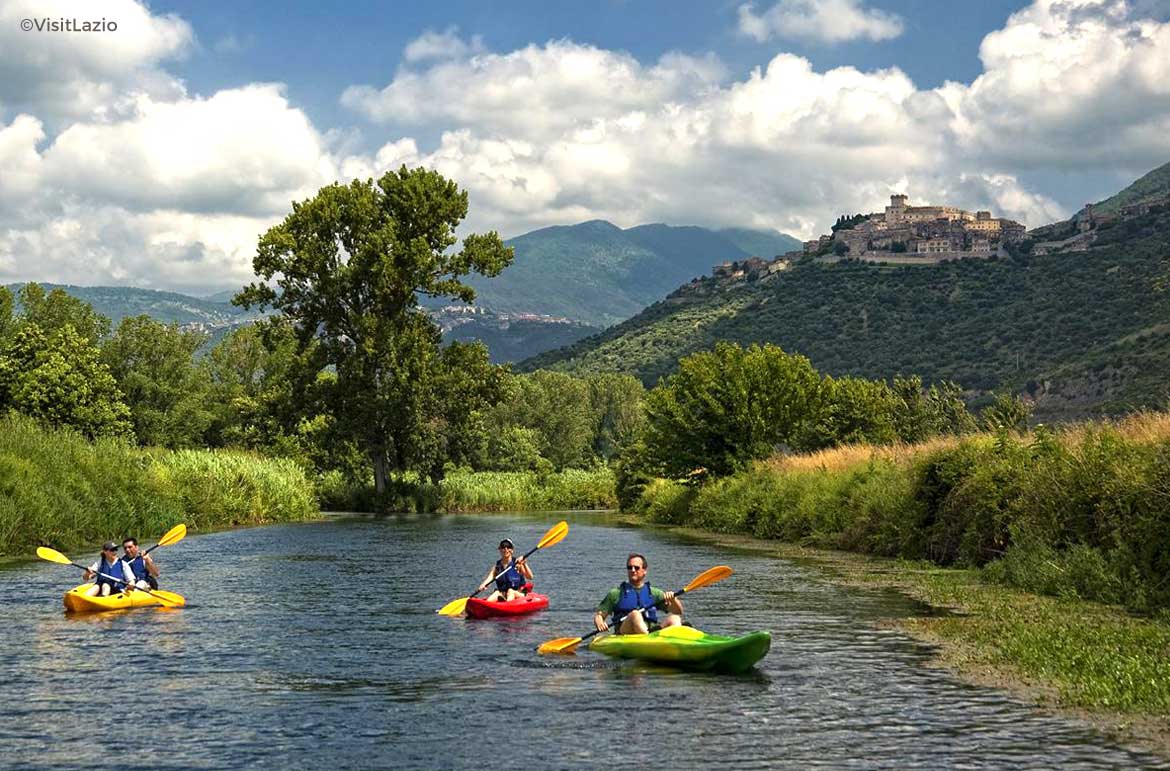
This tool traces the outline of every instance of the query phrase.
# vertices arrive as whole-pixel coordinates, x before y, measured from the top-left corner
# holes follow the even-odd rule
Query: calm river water
[[[255,766],[305,768],[591,768],[605,765],[692,768],[1088,769],[1160,767],[1156,758],[1126,750],[1074,722],[1042,715],[998,692],[965,685],[924,665],[930,650],[894,631],[875,629],[875,619],[923,612],[895,595],[841,589],[790,563],[689,542],[677,536],[613,526],[603,514],[423,518],[419,519],[340,517],[320,522],[199,535],[155,552],[164,571],[163,587],[186,595],[188,608],[66,616],[60,594],[78,581],[80,571],[44,562],[0,570],[0,693],[0,766],[19,768],[214,768]],[[754,673],[738,677],[689,674],[609,659],[585,650],[572,657],[539,657],[533,650],[543,639],[587,633],[592,609],[606,590],[622,578],[625,555],[632,550],[647,554],[654,584],[677,589],[706,567],[729,563],[737,574],[686,597],[688,623],[729,635],[765,628],[774,632],[772,651]],[[497,540],[507,535],[525,552],[561,517],[571,521],[569,537],[532,558],[538,588],[552,597],[549,611],[516,620],[475,621],[437,616],[433,610],[473,589],[494,559]],[[94,552],[69,556],[88,564]]]

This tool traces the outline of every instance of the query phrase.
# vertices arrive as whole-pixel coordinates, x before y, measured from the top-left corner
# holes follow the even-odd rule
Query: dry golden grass
[[[902,443],[886,446],[877,446],[861,444],[843,446],[802,455],[777,455],[758,463],[759,467],[778,473],[822,472],[837,472],[868,463],[874,459],[892,462],[901,465],[925,454],[954,448],[961,441],[995,441],[992,434],[976,434],[963,437],[938,437],[921,443],[911,444]],[[1056,431],[1064,446],[1080,446],[1089,432],[1107,427],[1117,432],[1123,439],[1138,444],[1150,444],[1170,440],[1170,412],[1141,411],[1116,421],[1093,421],[1062,426]]]
[[[901,443],[883,446],[861,444],[847,445],[802,455],[777,455],[761,462],[759,466],[778,473],[820,471],[828,472],[841,471],[867,463],[874,459],[889,461],[899,464],[905,463],[925,453],[954,448],[961,439],[957,437],[950,436],[935,438],[922,443],[911,444]]]

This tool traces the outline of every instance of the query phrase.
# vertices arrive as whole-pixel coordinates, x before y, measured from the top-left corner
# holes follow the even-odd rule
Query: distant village
[[[1114,213],[1099,213],[1089,203],[1069,220],[1027,231],[1024,225],[1011,219],[993,217],[990,211],[970,211],[950,206],[910,206],[907,194],[892,195],[884,212],[841,218],[830,233],[803,243],[803,249],[785,253],[768,260],[755,256],[736,261],[725,261],[713,266],[712,277],[717,284],[768,280],[800,260],[814,259],[827,262],[849,259],[895,264],[928,265],[948,260],[1007,256],[1006,247],[1028,239],[1032,242],[1031,254],[1041,255],[1059,251],[1087,251],[1096,237],[1097,229],[1121,220],[1143,215],[1158,207],[1170,207],[1170,197],[1149,198],[1120,208]],[[712,279],[698,278],[675,294],[703,292],[705,283]]]

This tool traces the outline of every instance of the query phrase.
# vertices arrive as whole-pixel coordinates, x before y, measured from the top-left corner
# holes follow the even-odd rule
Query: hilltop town
[[[1170,207],[1170,197],[1161,196],[1149,197],[1104,213],[1089,203],[1068,220],[1027,231],[1024,225],[1010,219],[993,217],[989,211],[968,211],[954,206],[910,206],[908,195],[895,194],[883,212],[840,217],[830,233],[805,242],[802,250],[788,252],[768,260],[754,256],[744,260],[723,262],[713,266],[711,278],[697,278],[675,294],[701,293],[710,281],[723,285],[740,281],[767,280],[799,260],[836,261],[846,259],[894,264],[931,265],[947,260],[1005,256],[1012,245],[1032,254],[1087,251],[1097,239],[1098,233],[1127,220]]]

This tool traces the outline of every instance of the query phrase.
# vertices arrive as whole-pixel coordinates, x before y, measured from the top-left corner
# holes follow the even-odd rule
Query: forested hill
[[[193,324],[202,324],[215,327],[244,323],[260,315],[255,312],[235,307],[227,301],[219,302],[178,293],[129,287],[92,287],[41,283],[42,288],[47,292],[58,288],[90,305],[98,313],[109,318],[115,327],[126,317],[146,315],[164,323]],[[23,284],[8,284],[8,288],[17,296]]]
[[[1028,243],[1013,258],[948,262],[933,266],[889,266],[851,261],[829,264],[807,261],[760,282],[719,283],[708,277],[603,333],[521,363],[521,371],[546,368],[575,372],[615,371],[633,373],[649,385],[675,369],[678,358],[725,340],[742,343],[771,342],[807,356],[822,373],[884,378],[899,374],[920,374],[926,381],[951,380],[976,393],[1009,388],[1035,396],[1037,416],[1067,418],[1167,403],[1170,367],[1170,212],[1160,206],[1150,213],[1103,227],[1089,252],[1027,255]]]
[[[515,249],[515,262],[495,278],[470,277],[469,282],[477,289],[477,304],[500,312],[539,314],[576,320],[597,326],[605,326],[626,319],[694,277],[709,274],[716,263],[758,255],[768,259],[801,246],[799,240],[776,231],[735,229],[717,231],[696,227],[682,227],[659,224],[644,225],[624,230],[606,221],[596,220],[573,225],[544,228],[509,240],[507,244]]]

